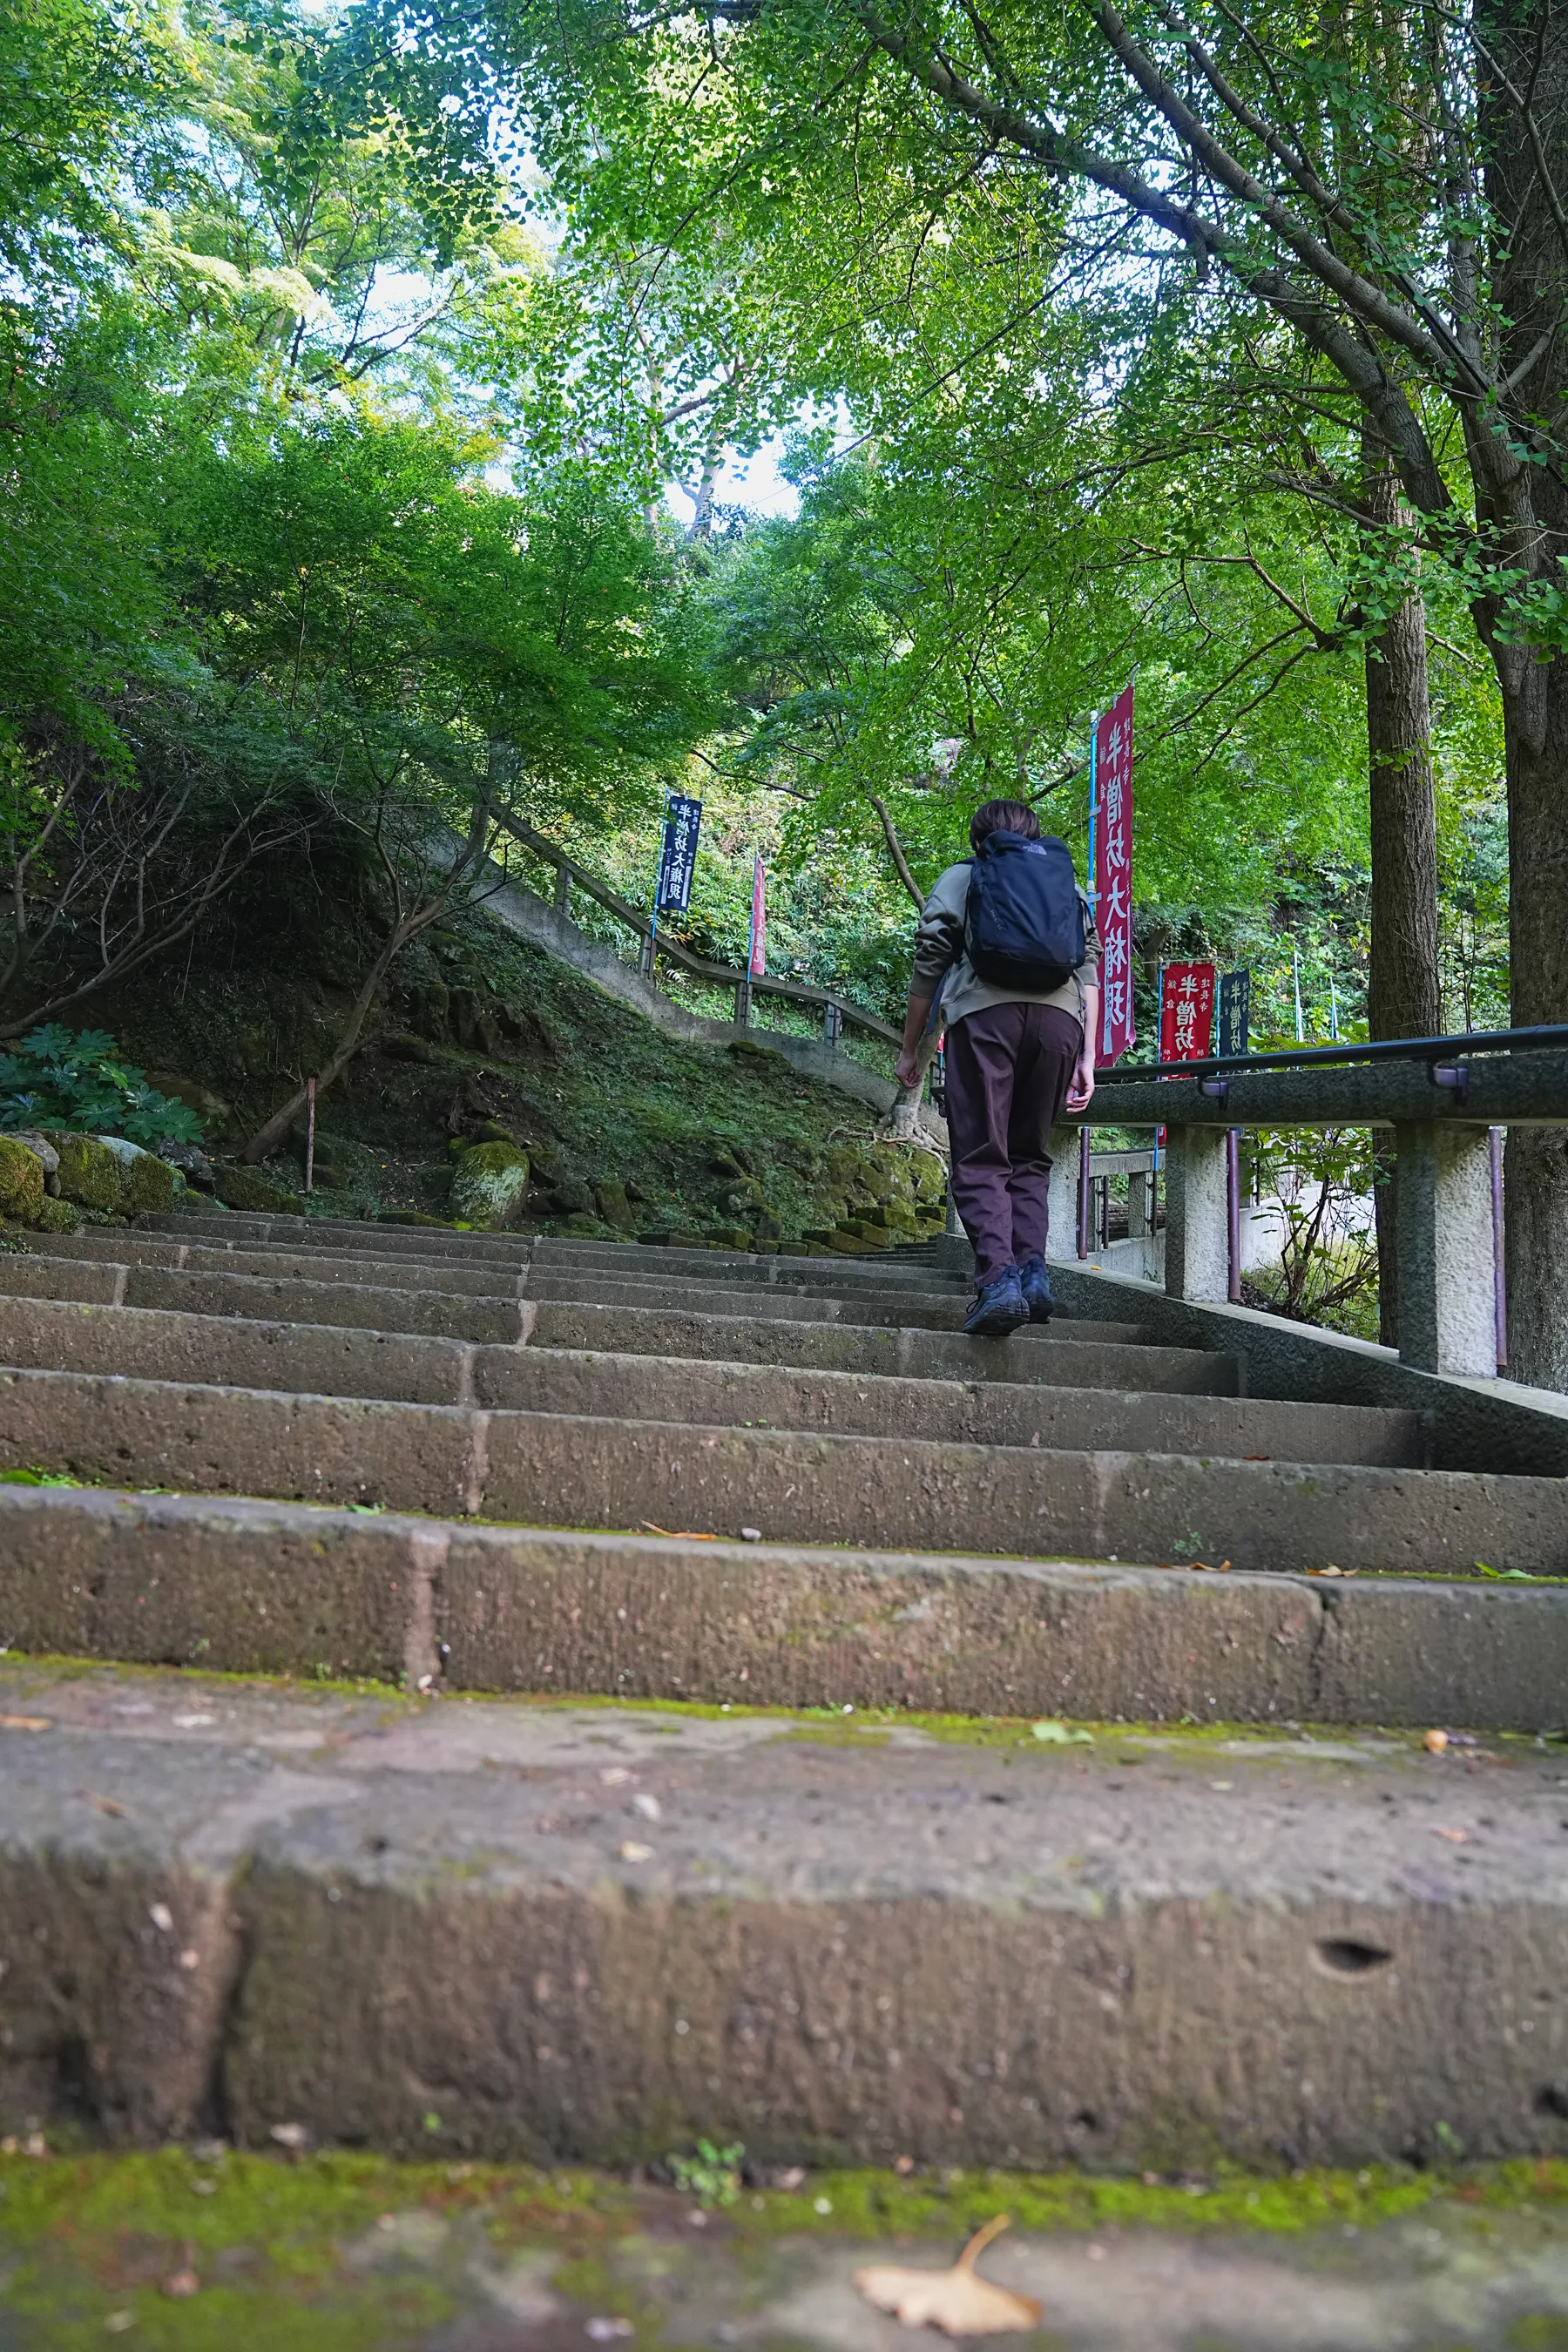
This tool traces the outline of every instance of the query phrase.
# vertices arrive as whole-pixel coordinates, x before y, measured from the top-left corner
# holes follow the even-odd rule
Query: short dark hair
[[[1007,831],[1033,840],[1041,838],[1041,827],[1036,813],[1025,803],[1015,799],[996,799],[981,805],[973,814],[969,827],[972,849],[977,852],[983,841],[994,832]]]

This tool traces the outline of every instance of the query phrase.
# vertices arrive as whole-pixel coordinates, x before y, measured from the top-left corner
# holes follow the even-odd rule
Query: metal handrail
[[[1254,1070],[1349,1065],[1364,1062],[1403,1059],[1429,1061],[1479,1051],[1524,1051],[1568,1046],[1568,1023],[1418,1039],[1383,1039],[1262,1054],[1151,1064],[1124,1064],[1095,1072],[1097,1090],[1110,1084],[1166,1076],[1232,1076]]]

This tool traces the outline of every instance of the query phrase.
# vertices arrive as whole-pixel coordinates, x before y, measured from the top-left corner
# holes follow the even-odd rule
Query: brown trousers
[[[1051,1132],[1082,1049],[1082,1029],[1077,1018],[1056,1007],[1013,1001],[971,1014],[949,1027],[944,1037],[952,1195],[976,1255],[976,1288],[983,1288],[1008,1266],[1045,1254],[1047,1234]]]

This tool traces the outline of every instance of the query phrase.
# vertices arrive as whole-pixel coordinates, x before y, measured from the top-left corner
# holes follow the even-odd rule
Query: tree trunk
[[[1365,676],[1372,881],[1368,1027],[1372,1037],[1419,1037],[1441,1034],[1442,1021],[1437,949],[1437,869],[1424,600],[1419,591],[1390,618],[1379,637],[1366,647]],[[1385,1345],[1397,1345],[1396,1168],[1391,1144],[1383,1143],[1374,1151],[1380,1337]],[[1393,529],[1404,520],[1396,481],[1384,452],[1369,432],[1363,435],[1367,509],[1373,521]]]
[[[1499,531],[1503,551],[1543,585],[1563,593],[1568,512],[1561,422],[1568,394],[1568,349],[1562,328],[1568,286],[1560,197],[1568,173],[1568,19],[1536,0],[1487,0],[1475,20],[1487,43],[1488,62],[1478,103],[1487,196],[1496,223],[1487,292],[1500,321],[1498,371],[1515,388],[1515,409],[1549,445],[1551,462],[1521,465],[1513,485],[1489,495],[1480,436],[1500,435],[1503,424],[1478,412],[1468,425],[1480,524]],[[1501,687],[1509,810],[1510,999],[1512,1022],[1521,1026],[1568,1020],[1568,656],[1498,640],[1495,610],[1477,612]],[[1568,1391],[1568,1136],[1561,1128],[1510,1130],[1505,1163],[1510,1376],[1529,1383]]]
[[[1520,1027],[1568,1020],[1568,657],[1519,663],[1503,698],[1509,784],[1510,992],[1512,1022]],[[1509,1374],[1515,1381],[1568,1391],[1568,1130],[1559,1128],[1511,1129],[1506,1152],[1506,1195]]]

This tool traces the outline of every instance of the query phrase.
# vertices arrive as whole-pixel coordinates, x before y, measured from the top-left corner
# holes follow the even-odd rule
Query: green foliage
[[[150,1086],[142,1073],[121,1061],[113,1037],[99,1030],[72,1033],[55,1024],[32,1031],[14,1051],[0,1055],[0,1129],[17,1129],[34,1128],[110,1133],[151,1149],[165,1139],[199,1144],[203,1132],[201,1120],[184,1103],[164,1096]]]
[[[677,2188],[695,2200],[704,2210],[734,2205],[742,2188],[740,2167],[744,2154],[743,2144],[737,2142],[720,2148],[705,2137],[697,2141],[695,2153],[689,2156],[672,2154],[667,2159],[668,2169]]]

